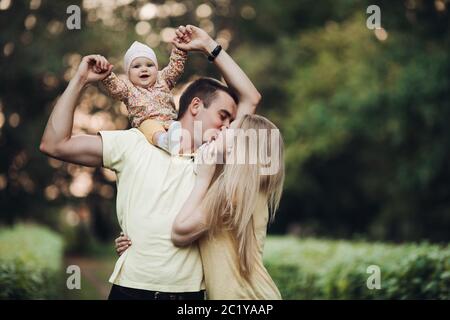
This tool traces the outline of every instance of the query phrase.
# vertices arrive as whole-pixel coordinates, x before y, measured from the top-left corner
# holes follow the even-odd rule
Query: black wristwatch
[[[218,56],[222,49],[222,46],[221,45],[217,45],[213,51],[208,55],[208,60],[211,62],[213,62],[216,57]]]

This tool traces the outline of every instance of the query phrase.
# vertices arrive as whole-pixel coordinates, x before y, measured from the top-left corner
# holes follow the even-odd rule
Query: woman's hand
[[[83,81],[84,84],[100,81],[106,78],[110,73],[113,67],[113,65],[109,63],[107,59],[102,56],[98,55],[88,55],[83,58],[79,66],[77,71],[76,76]]]
[[[122,232],[121,232],[119,237],[115,239],[115,243],[116,251],[120,257],[131,245],[131,240]]]
[[[182,50],[187,51],[201,51],[208,55],[218,44],[209,36],[207,32],[200,28],[190,25],[185,26],[180,26],[175,30],[176,36],[172,42],[176,47]]]
[[[216,141],[211,141],[206,143],[199,147],[196,158],[195,158],[197,177],[197,181],[209,187],[209,185],[214,175],[217,163],[220,158],[220,150],[218,150]]]

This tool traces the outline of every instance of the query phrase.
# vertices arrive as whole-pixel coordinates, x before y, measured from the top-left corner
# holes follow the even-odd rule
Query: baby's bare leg
[[[139,127],[139,129],[146,137],[150,144],[157,145],[157,142],[160,135],[166,133],[166,131],[159,121],[151,119],[146,119],[148,120],[143,121]]]

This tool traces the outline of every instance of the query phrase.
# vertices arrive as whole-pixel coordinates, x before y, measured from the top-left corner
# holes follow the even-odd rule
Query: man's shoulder
[[[144,135],[139,129],[135,128],[129,128],[131,129],[123,130],[117,130],[124,132],[124,134],[136,137],[138,139],[145,139],[145,137]]]
[[[125,130],[106,130],[98,132],[102,139],[104,149],[113,151],[116,150],[121,150],[126,151],[136,147],[140,142],[147,142],[145,136],[136,128]]]
[[[128,137],[136,139],[140,139],[144,138],[145,140],[145,136],[136,128],[130,128],[132,129],[118,130],[103,130],[99,131],[99,133],[102,137],[106,135],[119,138],[122,137]]]
[[[163,151],[149,143],[143,133],[135,128],[125,130],[110,130],[100,131],[99,133],[102,138],[103,146],[103,156],[105,167],[112,167],[116,166],[120,163],[124,164],[125,163],[134,162],[135,160],[140,161],[144,157],[150,157],[153,159],[160,158],[163,156],[155,157],[154,156]]]
[[[166,152],[155,146],[149,142],[145,136],[139,129],[135,128],[123,130],[114,130],[102,131],[98,132],[103,136],[106,135],[113,139],[121,144],[126,148],[134,148],[139,147],[139,148],[143,147],[146,152],[156,153],[160,154],[164,156],[170,157],[170,155]]]

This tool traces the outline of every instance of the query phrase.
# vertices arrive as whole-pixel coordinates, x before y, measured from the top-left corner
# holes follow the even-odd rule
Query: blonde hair
[[[276,126],[266,118],[256,115],[245,115],[238,125],[239,133],[235,136],[235,140],[245,135],[249,128],[268,134],[257,134],[257,161],[253,164],[247,160],[243,165],[235,162],[217,167],[215,176],[202,204],[203,209],[208,213],[208,220],[209,234],[211,238],[221,230],[225,229],[231,231],[237,243],[237,253],[240,258],[239,268],[242,275],[248,278],[255,261],[255,253],[258,249],[253,224],[253,218],[260,195],[264,196],[269,208],[271,222],[274,218],[275,213],[278,208],[282,192],[284,177],[284,148],[283,141]],[[275,160],[279,163],[278,170],[270,175],[261,175],[261,169],[274,152],[279,154]],[[248,160],[250,157],[249,153],[251,148],[249,139],[245,139],[244,151]],[[237,156],[239,152],[242,156],[242,150],[237,148],[237,142],[231,148],[232,155]],[[275,139],[275,144],[269,143]]]

